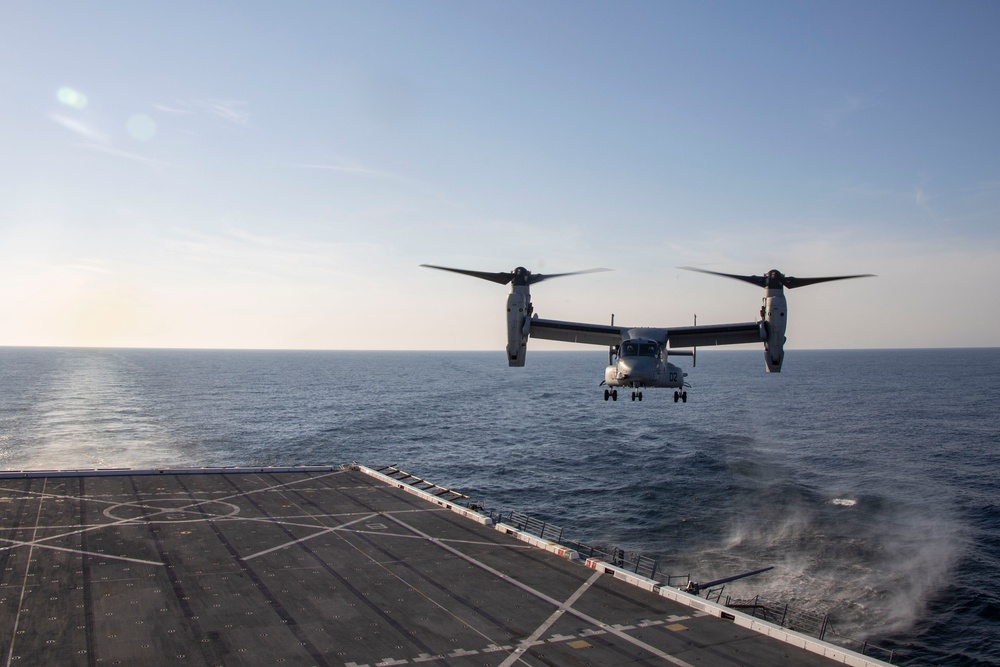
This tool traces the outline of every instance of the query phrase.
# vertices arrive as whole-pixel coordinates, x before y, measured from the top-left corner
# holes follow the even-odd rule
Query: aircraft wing
[[[700,325],[666,329],[667,344],[671,348],[722,345],[749,343],[759,343],[766,339],[760,322],[748,323],[709,325]]]
[[[610,346],[617,345],[631,334],[652,338],[673,348],[751,343],[759,343],[764,340],[761,323],[757,322],[733,324],[703,325],[662,329],[635,329],[628,327],[582,323],[532,318],[530,322],[529,335],[535,338],[575,343]]]
[[[621,343],[628,329],[615,326],[548,320],[533,317],[530,321],[529,335],[535,338],[585,344],[612,346]]]

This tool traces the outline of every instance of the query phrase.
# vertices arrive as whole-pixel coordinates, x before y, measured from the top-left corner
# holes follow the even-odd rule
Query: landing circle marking
[[[218,518],[236,516],[241,510],[237,505],[216,500],[196,501],[189,498],[157,499],[141,502],[123,503],[106,508],[103,513],[108,518],[119,521],[138,520],[156,523],[187,523],[202,522]]]

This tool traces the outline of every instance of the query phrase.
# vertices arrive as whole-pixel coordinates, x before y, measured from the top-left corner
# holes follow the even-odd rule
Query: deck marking
[[[412,662],[417,663],[439,660],[444,659],[444,654],[432,655],[425,653],[420,653],[417,657],[412,659]]]
[[[498,667],[509,667],[519,660],[522,655],[557,621],[602,575],[601,571],[596,571],[564,602],[528,637],[501,663]]]
[[[125,503],[109,501],[101,501],[89,496],[87,501],[105,502],[109,505],[128,505],[141,510],[158,510],[138,517],[123,519],[119,519],[106,524],[94,525],[42,538],[38,538],[28,542],[20,542],[6,538],[1,538],[14,544],[0,547],[0,551],[13,549],[25,546],[44,546],[43,542],[55,540],[88,531],[124,525],[144,526],[152,523],[149,519],[158,515],[185,511],[212,502],[222,502],[226,500],[243,497],[255,493],[282,488],[306,481],[310,481],[336,474],[340,474],[344,471],[336,471],[314,477],[310,477],[300,480],[295,480],[282,484],[269,487],[226,496],[220,499],[208,499],[191,503],[185,506],[164,510],[163,508],[145,505],[138,500],[134,503]],[[40,499],[39,506],[39,512],[41,507],[41,499],[48,497],[68,499],[72,496],[45,493],[43,485],[43,492],[17,491],[21,493],[29,493]],[[205,521],[215,520],[210,518]],[[36,524],[36,534],[38,528]]]
[[[30,555],[30,549],[36,547],[43,549],[73,553],[91,556],[97,558],[102,558],[119,560],[141,564],[162,566],[163,563],[143,559],[113,555],[79,549],[43,544],[38,541],[24,541],[14,540],[7,538],[0,538],[0,540],[12,543],[12,547],[21,546],[28,546]]]
[[[287,542],[282,544],[241,558],[241,560],[245,561],[283,549],[294,544],[301,543],[323,535],[335,532],[348,526],[355,523],[367,520],[379,515],[373,513],[358,518],[348,523],[337,526],[325,528],[307,536]]]
[[[41,543],[45,542],[100,529],[123,526],[142,526],[150,524],[140,516],[139,518],[123,519],[102,524],[97,524],[89,525],[83,528],[35,539],[29,542],[20,542],[6,538],[0,538],[10,542],[15,542],[15,544],[7,546],[0,547],[0,551],[17,548],[21,546],[45,546]],[[59,528],[59,526],[49,527],[47,526],[43,528]],[[165,512],[156,512],[159,514]]]
[[[385,514],[387,518],[408,528],[445,550],[511,584],[559,608],[563,603],[548,595],[489,566],[414,527],[407,524],[393,515]],[[662,659],[682,667],[693,667],[692,665],[605,623],[579,610],[570,607],[565,610],[572,615],[600,628],[604,631],[612,634]]]
[[[489,642],[490,647],[497,647],[495,639],[491,637],[470,623],[461,615],[445,606],[388,567],[392,563],[402,563],[406,564],[406,560],[384,561],[378,561],[370,554],[349,540],[344,541],[361,555],[369,560],[372,565],[382,568],[387,575],[396,579],[412,593],[418,595],[439,609],[460,624]],[[412,532],[418,532],[403,522],[394,518],[390,512],[380,512],[381,515],[401,525]],[[437,658],[426,658],[424,653],[420,654],[421,660],[414,660],[414,662],[431,660]],[[411,536],[420,539],[427,539],[424,534]],[[377,549],[386,554],[385,550],[370,542]],[[506,646],[499,650],[505,649],[509,650],[511,646]]]
[[[35,491],[10,488],[6,486],[0,486],[0,492],[5,492],[27,494],[32,498],[44,497],[76,501],[83,499],[88,501],[105,503],[111,505],[131,505],[143,510],[143,504],[139,501],[132,503],[124,503],[114,500],[114,494],[102,494],[111,496],[111,500],[104,500],[96,495],[84,497]],[[344,473],[346,471],[338,470],[298,480],[293,480],[288,482],[259,489],[250,490],[242,493],[228,496],[221,500],[227,500],[231,498],[236,498],[255,493],[278,490],[292,485],[324,478],[325,477]],[[158,493],[142,494],[143,496],[156,495],[172,495],[172,492],[162,492]],[[187,507],[195,507],[204,502],[212,502],[212,498],[205,501],[193,503]],[[215,493],[209,491],[195,493]]]
[[[296,618],[283,602],[265,582],[262,576],[251,565],[240,568],[259,594],[263,595],[267,606],[267,611],[276,615],[284,626],[310,656],[314,667],[329,667],[330,663],[324,657],[310,637],[307,631],[303,629]],[[240,557],[233,543],[216,523],[210,522],[207,525],[214,534],[220,545],[226,550],[233,561],[238,561]],[[247,502],[260,512],[266,514],[265,510],[251,498],[247,498]],[[221,655],[215,655],[211,661],[205,660],[209,664],[218,664],[224,661]],[[235,488],[239,488],[231,478],[222,477],[224,482]],[[187,492],[191,492],[179,477],[176,484]],[[293,536],[287,529],[282,529],[287,535]],[[153,533],[152,538],[158,542],[159,538]],[[181,581],[177,580],[176,587],[180,587]],[[326,632],[321,627],[320,632]],[[233,623],[226,626],[231,628]],[[246,647],[238,649],[244,651]],[[303,548],[308,552],[308,547]]]
[[[221,498],[221,500],[228,500],[247,496],[252,494],[276,490],[285,488],[308,481],[313,481],[334,475],[343,474],[344,470],[339,470],[320,475],[307,477],[303,479],[286,482],[259,489],[254,489]]]
[[[506,549],[525,550],[529,550],[537,548],[530,545],[505,545],[496,542],[445,538],[440,538],[440,541],[457,544],[468,544],[482,546],[500,547]],[[424,540],[427,539],[420,535],[406,534],[386,532],[379,530],[363,530],[353,529],[342,531],[357,534],[374,535],[407,539]],[[333,530],[340,530],[342,527],[338,527]]]
[[[28,496],[13,498],[9,498],[9,500],[18,500],[42,498],[47,498],[69,500],[73,501],[80,500],[80,497],[63,494],[48,493],[42,492],[38,492],[27,490],[16,490],[5,487],[0,487],[0,491],[7,491],[13,493],[31,494]],[[91,500],[95,502],[104,502],[110,504],[117,504],[112,500],[105,501],[95,497],[90,499],[89,497],[85,500]]]
[[[10,667],[11,663],[14,658],[14,649],[23,608],[31,569],[33,545],[29,545],[29,549],[26,560],[24,574],[14,622],[10,640],[9,648],[6,660],[6,666]],[[37,532],[37,526],[41,515],[42,503],[40,499],[38,506],[33,533],[33,539]],[[47,478],[43,478],[42,488],[43,493],[47,482]]]
[[[323,524],[306,523],[302,520],[310,519],[319,520],[317,519],[349,517],[369,514],[371,512],[341,512],[337,513],[325,513],[290,515],[282,515],[270,514],[260,517],[239,515],[210,517],[207,521],[254,521],[258,522],[308,528],[327,527]],[[435,508],[426,510],[403,510],[393,511],[393,513],[440,512],[450,512],[446,509]]]
[[[150,518],[152,522],[161,523],[204,522],[217,517],[227,517],[240,515],[241,509],[238,505],[222,501],[206,500],[201,501],[192,509],[189,498],[175,498],[156,499],[140,505],[133,503],[123,503],[105,508],[102,514],[112,520],[133,520]],[[114,511],[124,507],[137,508],[142,512],[141,517],[117,516]],[[204,506],[210,503],[216,503],[227,507],[229,513],[210,513],[205,511]],[[165,506],[161,504],[180,501],[188,504],[175,507]],[[176,514],[181,516],[181,518],[156,519],[156,517],[165,514],[169,516]],[[149,516],[145,513],[150,510],[157,510]],[[188,514],[195,515],[195,518],[187,518]],[[162,503],[157,505],[151,503]]]

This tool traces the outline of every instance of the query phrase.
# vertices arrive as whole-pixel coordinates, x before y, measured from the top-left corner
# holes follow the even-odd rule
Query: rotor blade
[[[681,269],[726,277],[750,283],[760,287],[765,287],[767,284],[767,280],[766,276],[748,276],[724,273],[686,266],[682,266]]]
[[[531,274],[528,280],[528,284],[534,284],[546,280],[559,277],[591,273],[611,271],[611,269],[603,268],[593,268],[579,271],[555,274]]]
[[[761,287],[777,289],[779,285],[790,289],[824,282],[865,277],[873,277],[875,274],[863,274],[843,276],[808,278],[798,278],[784,275],[777,270],[773,270],[762,276],[747,276],[717,272],[693,267],[678,267],[683,269],[721,276],[743,281]]]
[[[860,274],[853,275],[830,277],[804,278],[798,278],[790,276],[785,276],[783,280],[784,286],[790,289],[824,282],[849,279],[868,277],[874,277],[874,274]]]
[[[514,275],[510,272],[499,272],[495,273],[453,268],[425,264],[419,265],[423,267],[453,272],[479,278],[500,284],[507,284],[511,282]]]

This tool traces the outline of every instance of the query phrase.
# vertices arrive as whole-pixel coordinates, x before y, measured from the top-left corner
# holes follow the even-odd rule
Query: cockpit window
[[[659,346],[656,342],[650,341],[626,341],[621,344],[620,353],[620,357],[634,357],[638,356],[647,357],[654,357],[658,356]]]

